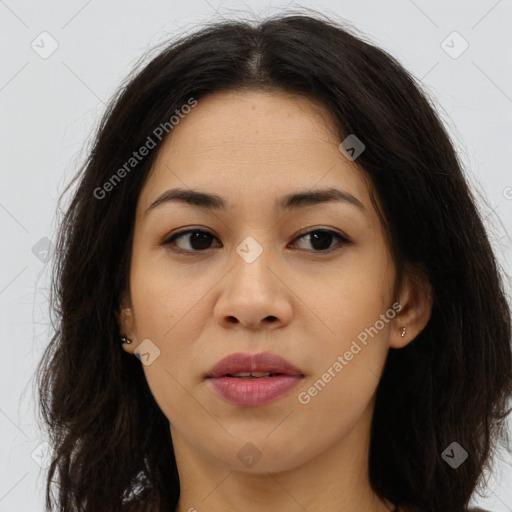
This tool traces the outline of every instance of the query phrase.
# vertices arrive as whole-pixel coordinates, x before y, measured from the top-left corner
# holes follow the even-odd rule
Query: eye
[[[188,246],[192,246],[193,250],[186,248],[179,247],[178,249],[171,249],[177,252],[200,252],[210,248],[211,239],[216,237],[207,231],[196,229],[183,231],[171,236],[162,243],[164,245],[175,245],[176,240],[186,239],[190,235],[194,235],[189,238]]]
[[[210,248],[213,239],[218,239],[214,235],[207,231],[198,229],[193,229],[176,233],[162,242],[162,245],[171,245],[179,248],[172,248],[173,251],[182,253],[193,252],[203,252]],[[331,252],[333,239],[337,239],[341,245],[350,244],[351,241],[336,231],[325,229],[316,229],[304,233],[294,240],[304,239],[309,241],[315,249],[311,252]],[[187,247],[181,247],[176,244],[176,240],[188,240]]]
[[[335,231],[326,229],[316,229],[307,232],[296,238],[296,240],[304,239],[309,241],[315,249],[313,252],[330,252],[333,250],[332,243],[333,239],[337,239],[341,245],[352,243],[346,237]]]

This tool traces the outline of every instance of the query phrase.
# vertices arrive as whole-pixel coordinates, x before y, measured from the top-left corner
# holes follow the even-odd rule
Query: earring
[[[406,331],[406,327],[403,327],[402,330],[401,336],[404,337],[405,337]]]
[[[122,336],[120,337],[121,343],[125,343],[130,344],[132,343],[132,340],[125,336]]]

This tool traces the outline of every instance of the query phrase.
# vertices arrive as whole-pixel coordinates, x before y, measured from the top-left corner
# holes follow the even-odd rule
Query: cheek
[[[149,385],[157,401],[161,398],[169,402],[169,397],[173,397],[169,404],[178,403],[183,399],[183,403],[190,399],[188,395],[180,396],[190,377],[190,368],[197,368],[202,366],[197,360],[199,353],[194,340],[199,339],[205,325],[211,315],[211,309],[205,299],[208,289],[208,282],[196,277],[193,282],[188,275],[176,268],[172,268],[163,260],[158,258],[148,263],[149,258],[133,256],[131,274],[131,295],[134,312],[136,339],[140,341],[148,339],[158,347],[158,358],[150,365],[143,367]]]
[[[178,329],[181,323],[188,323],[189,315],[196,317],[196,308],[201,310],[201,302],[211,285],[208,280],[192,276],[177,265],[170,265],[166,259],[166,255],[163,250],[156,258],[148,254],[133,255],[130,279],[131,298],[136,316],[137,330],[141,336],[151,337],[150,335],[163,340],[170,336],[174,329]]]
[[[375,324],[391,305],[391,293],[394,276],[393,269],[388,260],[382,257],[374,257],[379,253],[371,252],[364,254],[360,251],[343,260],[341,265],[326,275],[316,277],[314,286],[306,279],[301,295],[306,298],[305,303],[314,312],[317,319],[314,324],[325,334],[325,338],[329,345],[333,345],[339,348],[354,338],[361,332]],[[390,327],[387,323],[384,329],[381,325],[379,330],[386,330]]]
[[[339,289],[337,305],[345,321],[361,330],[374,324],[390,305],[395,274],[394,266],[387,251],[383,245],[382,241],[374,240],[374,242],[359,252],[353,254],[349,263],[340,274]],[[358,334],[352,331],[352,335]]]
[[[369,405],[376,390],[389,348],[389,340],[390,324],[380,320],[380,315],[386,312],[380,308],[379,300],[370,305],[367,300],[357,301],[350,295],[338,296],[337,308],[331,308],[327,321],[333,333],[328,331],[316,339],[315,346],[311,353],[314,369],[302,387],[298,390],[297,399],[304,409],[304,413],[312,422],[317,418],[324,418],[327,410],[332,411],[333,436],[338,428],[348,428],[355,423]]]
[[[311,353],[316,360],[314,364],[314,374],[308,379],[307,386],[300,389],[306,393],[304,401],[312,400],[317,408],[328,407],[330,403],[348,411],[361,412],[368,404],[378,384],[380,376],[389,348],[389,337],[391,322],[395,315],[390,303],[390,284],[394,278],[393,271],[385,258],[372,257],[383,253],[375,251],[368,257],[354,258],[351,264],[339,269],[334,279],[325,280],[322,285],[314,288],[316,292],[308,295],[307,303],[315,313],[316,319],[309,327],[309,337],[315,341]]]

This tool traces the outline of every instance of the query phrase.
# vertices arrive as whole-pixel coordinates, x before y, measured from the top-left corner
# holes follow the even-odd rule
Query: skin
[[[130,284],[120,304],[119,331],[134,341],[122,347],[131,354],[144,339],[149,339],[161,352],[144,370],[151,392],[169,421],[180,476],[181,494],[177,511],[250,512],[273,509],[284,512],[355,511],[382,512],[393,509],[393,504],[376,496],[369,485],[367,461],[374,396],[389,349],[399,349],[411,342],[426,325],[432,312],[428,283],[407,273],[397,297],[391,296],[397,272],[385,239],[384,229],[371,202],[368,181],[356,164],[339,152],[339,141],[327,110],[308,99],[279,92],[219,92],[204,98],[176,125],[159,152],[154,167],[138,199],[130,273]],[[232,352],[274,352],[301,369],[305,377],[296,390],[265,406],[243,407],[228,403],[212,390],[203,376],[219,360]],[[306,404],[299,403],[298,394],[309,389],[349,349],[353,340],[389,309],[397,299],[402,308],[332,380]],[[350,193],[363,204],[365,211],[343,201],[318,204],[287,212],[273,209],[274,201],[289,192],[334,187]],[[228,209],[214,211],[174,201],[145,212],[159,195],[174,186],[214,193],[228,201]],[[214,235],[201,245],[184,235],[174,246],[190,253],[180,254],[161,242],[182,228],[206,230]],[[319,248],[338,247],[323,253],[305,232],[321,228],[340,232],[353,243],[345,244],[334,237]],[[248,264],[235,250],[248,235],[254,238],[264,250],[256,260]],[[253,443],[262,457],[250,468],[236,456],[245,443]]]

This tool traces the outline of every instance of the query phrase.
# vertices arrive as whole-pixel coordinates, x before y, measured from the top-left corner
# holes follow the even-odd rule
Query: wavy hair
[[[116,319],[120,297],[128,282],[136,202],[161,146],[161,142],[103,197],[98,193],[154,131],[193,97],[197,100],[217,91],[239,90],[286,91],[318,101],[331,112],[340,142],[353,133],[367,146],[356,162],[370,181],[400,279],[408,266],[422,269],[431,285],[433,300],[431,319],[423,331],[403,349],[390,351],[377,392],[370,442],[369,476],[372,489],[380,496],[418,512],[463,511],[497,452],[498,444],[508,442],[506,419],[512,388],[512,363],[510,313],[499,268],[474,197],[464,177],[464,170],[432,101],[417,82],[390,54],[378,48],[345,23],[330,21],[322,15],[287,13],[254,22],[239,20],[218,21],[158,47],[150,60],[134,69],[110,101],[98,127],[85,162],[60,198],[76,184],[59,226],[51,285],[51,315],[54,333],[37,368],[38,400],[54,454],[46,481],[46,506],[65,512],[123,511],[130,502],[144,505],[157,500],[169,511],[179,502],[180,486],[168,421],[151,394],[139,360],[121,350]],[[442,459],[442,453],[454,440],[468,452],[468,459],[455,470]],[[58,493],[52,493],[52,483],[58,483]]]

